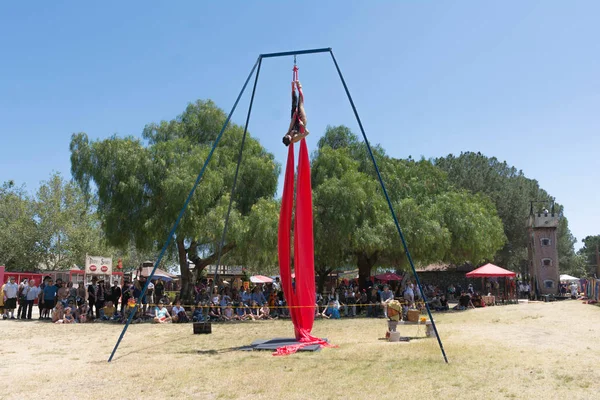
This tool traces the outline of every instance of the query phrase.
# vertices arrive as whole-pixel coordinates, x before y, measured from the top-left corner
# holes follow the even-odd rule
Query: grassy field
[[[112,363],[106,361],[123,326],[102,323],[71,325],[57,325],[35,321],[0,321],[0,379],[4,382],[2,399],[96,399],[100,398],[129,399],[147,398],[268,399],[368,399],[385,398],[432,399],[436,398],[473,399],[598,399],[600,391],[600,308],[582,304],[576,300],[553,303],[535,303],[480,309],[436,315],[437,324],[450,364],[444,364],[436,339],[426,338],[423,327],[401,327],[401,334],[415,338],[408,343],[390,343],[382,340],[387,326],[383,319],[321,320],[315,322],[313,333],[339,346],[314,353],[300,353],[285,357],[274,357],[268,352],[242,352],[234,349],[257,339],[292,335],[292,326],[290,321],[263,321],[213,325],[212,335],[192,335],[192,325],[163,325],[141,324],[130,327]]]

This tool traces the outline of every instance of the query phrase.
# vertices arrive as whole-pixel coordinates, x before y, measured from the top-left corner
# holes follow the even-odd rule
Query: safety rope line
[[[299,305],[297,306],[277,305],[273,306],[269,305],[268,307],[274,309],[281,309],[304,308],[314,308],[318,307],[323,308],[327,308],[327,305],[318,305],[311,305],[303,306]],[[380,306],[385,306],[381,303],[357,303],[353,304],[340,304],[340,308],[347,307],[357,307]],[[181,307],[182,307],[209,308],[217,307],[221,308],[226,306],[218,305],[196,305],[182,304]],[[145,303],[147,304],[138,303],[138,305],[154,307],[157,307],[161,304]],[[256,308],[258,309],[264,307],[260,305],[256,306],[247,305],[242,308]],[[413,302],[412,304],[420,305],[421,306],[426,303],[422,302]],[[402,305],[411,303],[404,301],[397,301]],[[232,305],[233,308],[238,308],[241,306]],[[175,305],[172,304],[168,305],[172,307]],[[167,306],[163,304],[166,308]]]

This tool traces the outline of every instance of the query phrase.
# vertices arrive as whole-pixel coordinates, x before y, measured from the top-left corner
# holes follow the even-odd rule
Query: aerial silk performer
[[[306,115],[304,109],[304,98],[301,85],[298,79],[298,68],[294,64],[292,88],[292,119],[288,131],[282,141],[288,148],[288,152],[279,222],[278,243],[278,254],[282,286],[294,327],[296,340],[301,343],[294,345],[279,347],[273,355],[285,355],[292,354],[302,347],[317,344],[323,346],[329,346],[327,341],[311,335],[314,319],[316,303],[315,280],[311,177],[309,157],[305,138],[308,134],[306,127]],[[295,218],[293,227],[294,237],[293,243],[294,255],[295,283],[292,282],[291,259],[291,237],[294,201],[294,167],[295,161],[294,144],[300,141],[296,195],[296,203]]]

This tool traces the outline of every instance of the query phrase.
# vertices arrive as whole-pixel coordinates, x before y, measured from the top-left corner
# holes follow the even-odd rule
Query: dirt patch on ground
[[[383,319],[358,319],[316,321],[313,333],[340,346],[315,353],[276,357],[267,352],[242,352],[236,348],[261,338],[288,337],[293,333],[291,321],[263,321],[213,325],[213,333],[209,335],[192,335],[192,325],[163,325],[141,324],[130,327],[112,363],[107,360],[123,326],[104,323],[62,325],[33,321],[0,321],[0,377],[4,383],[3,398],[70,399],[125,398],[172,398],[335,399],[339,398],[370,399],[381,397],[423,399],[438,397],[469,399],[473,398],[596,399],[600,390],[600,381],[598,344],[600,340],[600,308],[581,304],[578,300],[552,303],[534,303],[481,309],[434,315],[450,364],[444,364],[436,338],[425,338],[424,327],[401,327],[401,334],[414,338],[408,343],[389,343],[382,340],[387,326]]]

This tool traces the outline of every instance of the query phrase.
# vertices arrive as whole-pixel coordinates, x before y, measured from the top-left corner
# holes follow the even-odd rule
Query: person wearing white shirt
[[[575,299],[577,298],[578,294],[578,287],[577,283],[572,283],[570,286],[571,293],[571,297]]]
[[[35,280],[31,279],[28,286],[23,289],[23,295],[25,298],[25,302],[22,308],[22,311],[20,317],[21,320],[27,319],[31,320],[32,314],[33,305],[36,298],[37,298],[41,291],[39,287],[35,285]]]
[[[150,304],[155,304],[154,294],[154,290],[155,286],[153,282],[151,280],[148,284],[146,293],[146,297],[147,297]],[[156,299],[156,303],[159,303],[157,302],[161,299]]]
[[[411,308],[414,306],[414,294],[413,285],[411,282],[411,284],[407,286],[403,295],[404,299],[408,303],[408,307]]]
[[[18,286],[15,282],[15,277],[10,277],[4,288],[4,294],[6,298],[4,307],[5,309],[4,319],[8,318],[8,314],[10,314],[10,319],[15,319],[14,314],[14,309],[16,308],[17,300]]]

